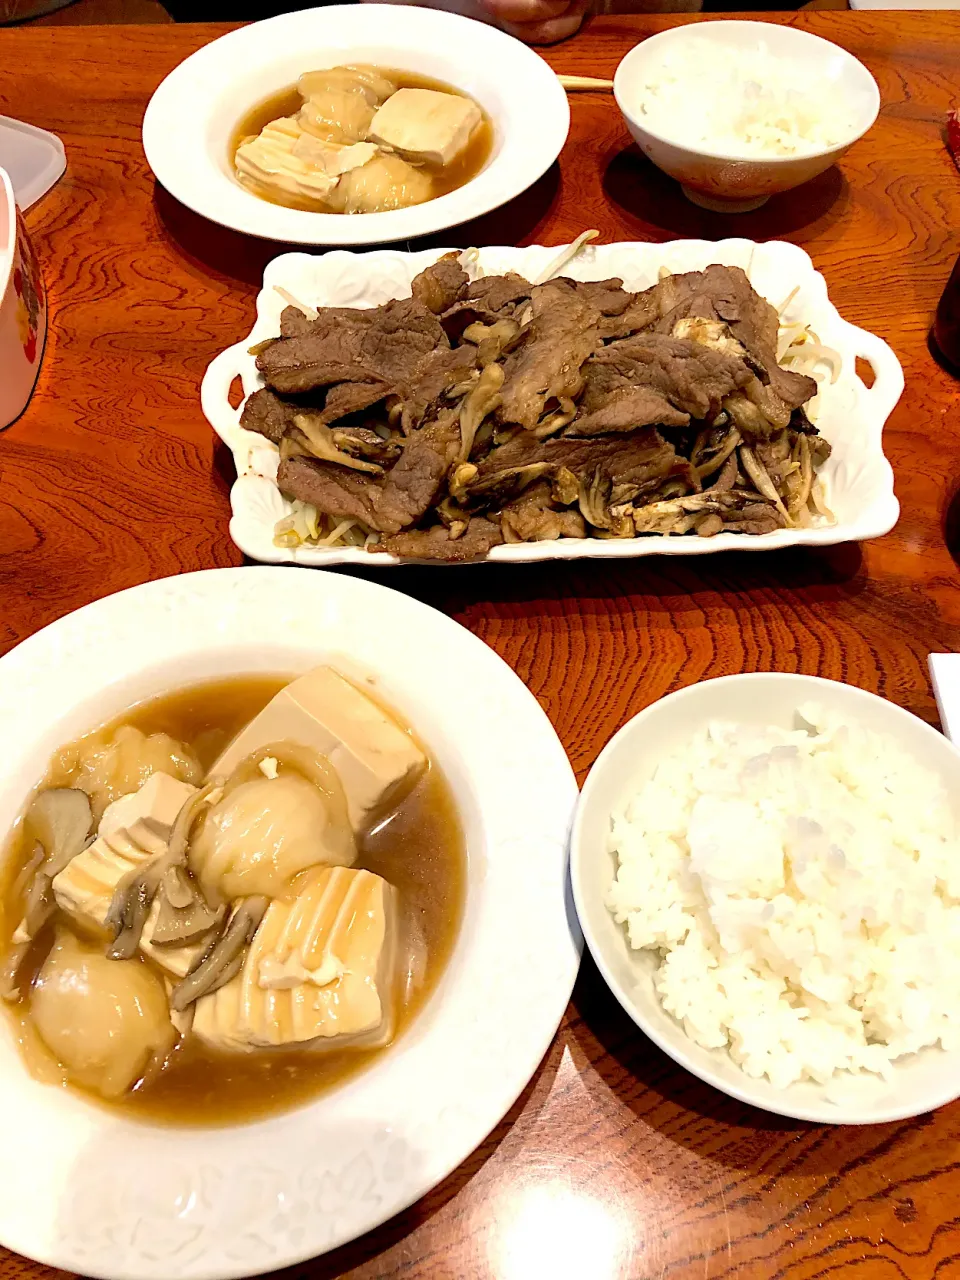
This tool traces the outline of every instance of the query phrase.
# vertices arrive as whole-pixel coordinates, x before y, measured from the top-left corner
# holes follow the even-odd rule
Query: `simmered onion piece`
[[[356,858],[356,847],[342,786],[334,770],[322,756],[288,742],[264,747],[236,769],[221,800],[207,814],[189,849],[189,864],[210,901],[229,901],[257,894],[271,899],[287,891],[294,876],[315,865],[351,866]],[[275,759],[283,771],[275,778],[266,778],[257,766],[262,759]]]
[[[61,929],[36,981],[30,997],[32,1019],[40,1038],[73,1081],[111,1098],[120,1095],[157,1068],[174,1044],[176,1037],[162,983],[141,960],[110,961],[100,949],[82,945],[71,933]]]
[[[331,88],[313,93],[304,103],[297,118],[299,124],[305,133],[322,140],[343,144],[364,141],[376,110],[362,95],[341,89]]]
[[[317,94],[332,90],[346,91],[362,95],[371,106],[377,106],[397,91],[397,85],[373,66],[364,64],[353,64],[303,73],[299,78],[297,87],[303,98],[307,99]]]
[[[63,749],[53,763],[53,779],[81,789],[90,797],[94,819],[98,822],[108,804],[137,790],[154,772],[165,772],[185,782],[198,785],[203,777],[199,764],[183,744],[164,733],[146,734],[131,725],[122,725],[111,733],[96,733]]]
[[[431,197],[433,186],[431,176],[396,155],[380,154],[362,166],[343,175],[334,191],[327,198],[328,205],[336,211],[350,214],[395,210],[424,202]]]

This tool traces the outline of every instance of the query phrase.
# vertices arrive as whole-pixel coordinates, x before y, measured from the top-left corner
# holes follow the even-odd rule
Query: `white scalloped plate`
[[[731,239],[718,242],[620,243],[586,248],[564,273],[583,280],[620,276],[629,289],[643,289],[656,282],[661,265],[675,272],[700,270],[713,263],[742,266],[758,292],[778,305],[797,288],[783,319],[811,323],[823,343],[839,351],[843,359],[839,379],[821,390],[817,425],[834,449],[821,474],[836,523],[807,529],[783,529],[757,537],[725,532],[709,539],[695,536],[654,536],[623,540],[573,539],[505,545],[493,549],[486,559],[500,563],[584,558],[625,558],[655,554],[692,555],[731,549],[758,551],[801,545],[821,546],[880,537],[895,525],[899,512],[891,468],[881,448],[883,427],[904,389],[903,371],[887,343],[843,320],[827,296],[826,283],[805,252],[792,244]],[[269,263],[257,302],[257,320],[249,336],[214,359],[204,377],[201,390],[202,411],[234,454],[238,478],[231,491],[231,538],[249,557],[263,562],[326,566],[342,563],[381,565],[401,563],[396,556],[349,547],[280,549],[273,542],[274,524],[292,509],[275,484],[279,450],[261,436],[239,428],[240,410],[232,408],[227,397],[235,377],[241,377],[245,397],[263,384],[247,348],[279,333],[279,316],[285,305],[276,285],[313,306],[372,306],[409,294],[412,278],[446,251],[434,250],[413,254],[389,250],[362,254],[341,251],[315,256],[291,252]],[[492,247],[480,250],[480,267],[487,274],[514,269],[531,279],[548,267],[557,249],[537,246],[528,248]],[[855,370],[858,356],[870,363],[876,379],[868,389]]]
[[[446,616],[395,591],[349,576],[260,567],[209,571],[152,582],[96,602],[50,625],[0,659],[0,833],[6,834],[56,747],[149,695],[229,673],[302,671],[325,660],[374,677],[382,696],[414,725],[449,780],[464,824],[469,862],[465,919],[454,954],[428,1005],[400,1039],[357,1078],[291,1113],[249,1125],[200,1130],[137,1123],[27,1075],[7,1017],[0,1017],[0,1093],[6,1156],[0,1167],[0,1243],[54,1267],[110,1280],[222,1280],[283,1268],[325,1252],[375,1227],[425,1194],[469,1155],[511,1107],[546,1052],[569,999],[583,946],[567,890],[567,833],[577,793],[572,770],[547,717],[518,677],[488,646]]]

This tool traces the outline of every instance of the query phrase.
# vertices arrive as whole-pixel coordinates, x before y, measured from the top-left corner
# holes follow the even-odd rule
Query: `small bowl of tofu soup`
[[[177,1260],[178,1276],[226,1276],[288,1265],[352,1239],[420,1196],[460,1162],[514,1103],[555,1032],[576,975],[581,942],[566,903],[566,832],[577,793],[570,767],[548,720],[519,680],[489,648],[442,614],[378,585],[302,569],[252,568],[187,575],[123,592],[55,623],[0,659],[0,735],[18,745],[0,766],[0,1083],[8,1138],[26,1152],[0,1203],[0,1243],[66,1270],[158,1280],[169,1275],[169,1257],[156,1239],[200,1241]],[[33,1191],[44,1173],[57,1190],[39,1212]],[[512,746],[491,753],[505,716]],[[237,1236],[259,1240],[268,1253],[236,1249]]]
[[[228,34],[193,54],[159,86],[146,112],[143,130],[147,159],[161,183],[183,203],[221,224],[268,238],[303,244],[365,244],[412,238],[465,222],[511,200],[539,178],[557,157],[569,130],[569,110],[564,92],[549,66],[532,50],[493,27],[444,12],[393,5],[336,6],[283,15]]]
[[[308,212],[369,215],[418,205],[458,189],[478,175],[490,159],[494,137],[492,121],[477,101],[450,85],[400,69],[354,64],[301,73],[295,85],[257,105],[240,121],[231,151],[238,182],[266,201]]]

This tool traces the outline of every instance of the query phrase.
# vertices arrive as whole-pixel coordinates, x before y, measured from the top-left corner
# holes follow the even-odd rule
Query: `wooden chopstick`
[[[612,80],[578,76],[558,75],[558,79],[562,87],[568,91],[593,90],[612,90],[613,86]]]

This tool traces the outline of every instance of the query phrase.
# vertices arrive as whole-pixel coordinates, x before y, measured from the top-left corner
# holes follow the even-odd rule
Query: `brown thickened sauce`
[[[217,1052],[188,1036],[157,1080],[112,1102],[69,1084],[96,1104],[145,1121],[196,1126],[244,1123],[294,1108],[356,1075],[389,1049],[255,1051],[245,1055]],[[462,830],[448,784],[434,763],[393,814],[358,841],[358,866],[382,876],[398,890],[400,930],[416,930],[425,942],[426,960],[421,982],[400,1005],[394,1044],[429,999],[454,948],[463,912],[466,883],[466,851]],[[188,746],[206,771],[237,732],[253,719],[291,677],[256,675],[206,683],[143,703],[96,731],[130,724],[147,734],[165,732]],[[12,896],[13,881],[29,857],[28,843],[18,826],[4,855],[0,947],[6,952],[22,911]],[[39,1078],[60,1083],[63,1073],[32,1029],[27,1001],[9,1007],[28,1066]],[[55,762],[40,786],[70,786],[73,779]],[[38,937],[36,959],[24,975],[32,977],[41,965],[52,935]],[[69,927],[70,921],[58,911],[58,922]]]
[[[422,165],[423,170],[431,176],[433,187],[431,200],[458,189],[479,174],[487,164],[493,149],[494,131],[492,122],[478,102],[482,118],[463,151],[447,166]],[[295,84],[261,101],[242,117],[231,137],[229,152],[230,170],[236,175],[235,162],[236,152],[243,142],[256,135],[271,121],[296,114],[304,102]],[[378,68],[384,76],[401,88],[429,89],[462,97],[469,97],[443,81],[392,68]],[[340,212],[328,208],[323,202],[305,199],[271,190],[267,191],[245,181],[241,185],[267,202],[309,212]]]

